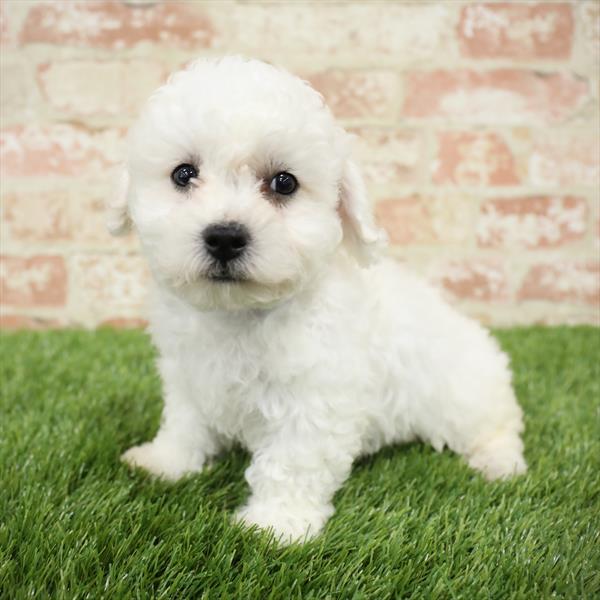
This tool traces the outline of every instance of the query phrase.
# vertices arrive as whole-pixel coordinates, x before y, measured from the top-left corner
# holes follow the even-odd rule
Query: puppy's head
[[[331,261],[334,254],[343,247],[360,260],[367,260],[383,238],[375,227],[361,176],[348,156],[348,135],[336,125],[320,96],[302,80],[261,62],[234,57],[216,61],[201,60],[175,75],[151,97],[130,134],[129,157],[117,194],[109,206],[109,227],[115,234],[135,225],[155,278],[198,309],[233,309],[269,306],[303,288]]]

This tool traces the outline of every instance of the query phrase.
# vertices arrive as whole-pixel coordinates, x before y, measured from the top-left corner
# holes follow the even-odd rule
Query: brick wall
[[[195,56],[241,53],[279,63],[310,80],[349,129],[360,136],[357,147],[380,220],[393,242],[391,252],[443,287],[451,301],[483,321],[498,324],[599,322],[599,171],[600,5],[599,1],[510,3],[454,1],[426,2],[210,2],[86,1],[47,2],[6,0],[1,3],[2,121],[1,125],[2,261],[0,280],[3,326],[137,325],[143,317],[145,270],[135,239],[113,240],[104,230],[102,204],[111,187],[111,169],[123,155],[123,135],[144,98],[173,71]]]

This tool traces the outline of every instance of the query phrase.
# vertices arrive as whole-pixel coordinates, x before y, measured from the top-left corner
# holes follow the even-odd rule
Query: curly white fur
[[[160,353],[159,366],[164,385],[164,413],[160,430],[153,441],[127,450],[124,460],[171,481],[201,470],[208,459],[236,440],[253,454],[246,475],[252,495],[237,515],[244,523],[272,529],[281,541],[302,540],[319,533],[333,512],[332,497],[348,476],[355,458],[390,444],[422,439],[438,450],[449,447],[491,480],[524,472],[521,411],[514,397],[507,358],[486,331],[445,304],[436,291],[382,255],[384,235],[376,228],[359,170],[350,157],[349,136],[337,125],[318,94],[298,78],[261,62],[234,57],[215,61],[201,60],[175,75],[151,98],[130,135],[130,152],[120,192],[110,205],[109,226],[117,233],[134,224],[156,281],[151,310],[151,333]],[[234,266],[242,281],[225,282],[210,279],[211,260],[201,242],[201,234],[211,223],[241,222],[252,235],[248,254]],[[294,173],[300,188],[289,198],[272,198],[264,185],[278,170]],[[181,162],[198,165],[198,178],[184,192],[176,188],[169,175]]]

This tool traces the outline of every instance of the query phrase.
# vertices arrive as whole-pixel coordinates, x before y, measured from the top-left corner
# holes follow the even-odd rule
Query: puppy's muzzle
[[[244,225],[233,222],[209,225],[203,232],[202,237],[205,248],[208,254],[215,259],[222,265],[226,265],[229,262],[242,256],[247,249],[250,240],[250,236],[247,229]]]

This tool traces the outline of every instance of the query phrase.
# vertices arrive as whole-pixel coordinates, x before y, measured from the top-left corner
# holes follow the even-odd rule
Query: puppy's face
[[[156,279],[191,304],[201,309],[231,309],[268,306],[294,293],[315,277],[336,251],[345,234],[339,208],[345,160],[344,133],[338,128],[316,92],[298,79],[260,62],[232,58],[217,62],[203,61],[176,75],[152,97],[131,133],[126,196],[129,217],[137,230]]]

